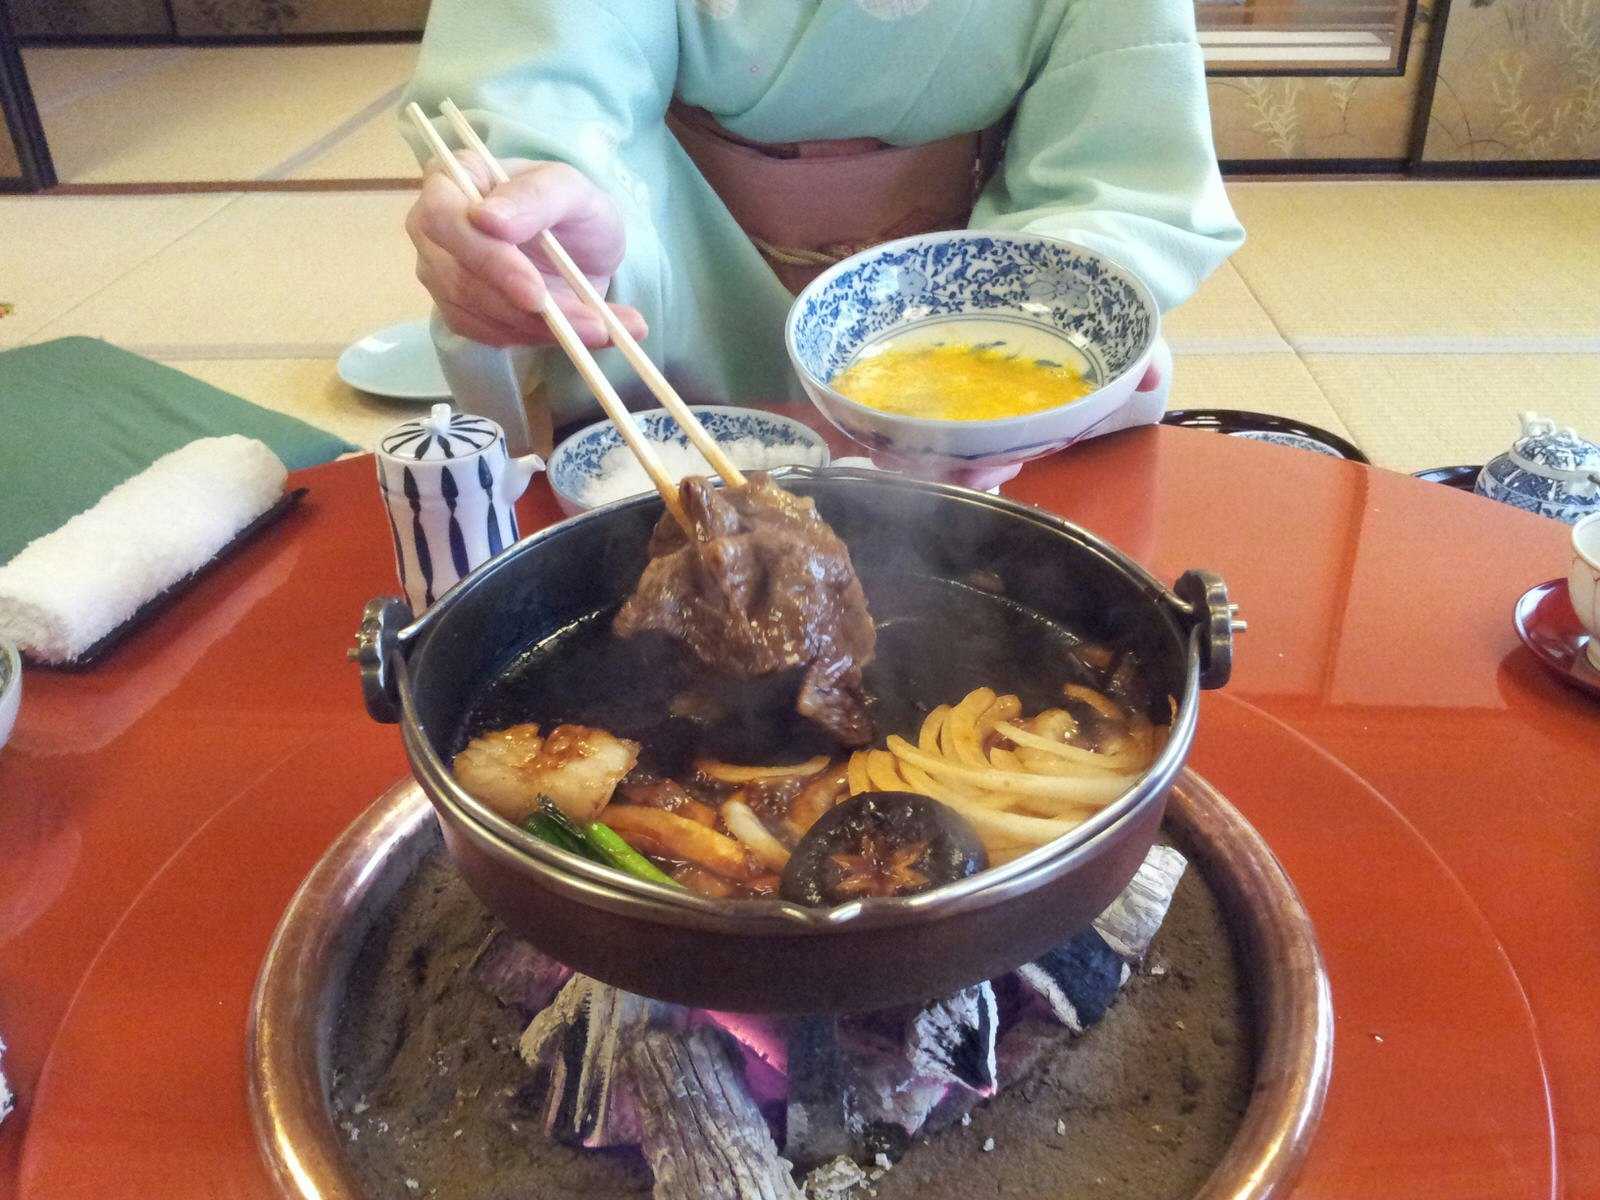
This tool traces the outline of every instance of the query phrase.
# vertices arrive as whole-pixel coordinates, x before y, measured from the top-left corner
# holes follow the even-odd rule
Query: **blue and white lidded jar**
[[[1477,494],[1570,524],[1600,510],[1600,447],[1566,427],[1533,413],[1521,413],[1522,434],[1508,451],[1490,460],[1480,472],[1473,488]]]
[[[502,427],[487,418],[453,411],[448,403],[435,404],[427,417],[402,423],[382,435],[376,459],[378,481],[391,524],[399,578],[414,616],[419,616],[462,577],[513,543],[520,537],[513,505],[545,463],[537,454],[511,459]]]

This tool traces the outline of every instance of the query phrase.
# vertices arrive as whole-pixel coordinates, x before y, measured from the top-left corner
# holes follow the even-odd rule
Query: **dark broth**
[[[827,734],[792,711],[799,677],[790,673],[746,684],[714,679],[680,646],[654,634],[624,640],[611,634],[612,610],[577,621],[523,652],[477,696],[463,719],[453,751],[478,734],[524,722],[587,724],[642,743],[641,768],[666,776],[682,776],[697,753],[752,765],[796,762],[838,749]],[[1003,596],[964,584],[919,575],[862,576],[878,632],[877,657],[864,676],[876,745],[890,732],[912,737],[929,711],[984,686],[1020,696],[1025,713],[1062,705],[1061,686],[1072,681],[1103,688],[1106,681],[1077,655],[1080,637]],[[1148,695],[1122,695],[1117,699],[1147,712],[1154,708]]]

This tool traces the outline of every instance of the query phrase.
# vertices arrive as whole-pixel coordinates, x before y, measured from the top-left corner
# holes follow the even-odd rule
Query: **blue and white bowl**
[[[925,463],[934,476],[952,467],[1000,467],[1051,453],[1097,431],[1127,402],[1148,367],[1159,330],[1159,311],[1147,288],[1134,275],[1092,251],[1055,239],[1028,234],[951,231],[914,236],[875,247],[836,264],[806,287],[792,307],[786,325],[786,346],[806,393],[827,419],[857,442],[912,464]],[[945,339],[971,344],[1003,343],[1033,357],[1075,363],[1096,389],[1087,396],[1042,412],[979,421],[930,419],[888,413],[854,402],[834,390],[828,382],[864,354],[881,348],[892,339],[911,345]]]
[[[797,420],[759,410],[725,406],[691,406],[691,410],[741,470],[771,469],[781,465],[827,466],[831,458],[823,436]],[[608,454],[625,445],[614,423],[607,418],[578,432],[558,445],[547,462],[547,476],[561,508],[569,517],[624,497],[600,494],[602,489],[617,491],[617,482],[605,473]],[[662,448],[666,466],[675,479],[687,474],[709,473],[700,459],[694,469],[681,469],[692,451],[687,436],[667,412],[657,409],[633,414],[649,442]],[[640,486],[628,493],[634,495],[653,490],[641,468],[635,468]],[[631,457],[620,452],[609,461],[631,463]]]

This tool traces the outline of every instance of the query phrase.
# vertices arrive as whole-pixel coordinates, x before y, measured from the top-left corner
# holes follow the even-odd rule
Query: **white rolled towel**
[[[283,464],[266,444],[240,435],[199,439],[159,459],[50,534],[35,539],[0,569],[0,634],[46,664],[72,662],[135,614],[144,604],[202,568],[246,526],[282,497],[287,473]]]

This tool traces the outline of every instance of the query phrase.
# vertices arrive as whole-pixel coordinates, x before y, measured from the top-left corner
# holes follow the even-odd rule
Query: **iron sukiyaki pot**
[[[656,622],[616,620],[640,582],[664,506],[656,496],[602,508],[529,537],[472,573],[414,624],[403,602],[389,597],[370,604],[360,638],[364,688],[374,718],[400,723],[411,767],[437,812],[450,856],[478,897],[513,933],[581,972],[627,990],[674,1003],[740,1012],[847,1012],[925,1000],[1004,973],[1056,946],[1096,915],[1127,885],[1158,833],[1168,791],[1192,744],[1200,690],[1227,682],[1234,620],[1220,578],[1191,570],[1170,590],[1110,544],[1049,514],[987,495],[876,472],[790,468],[776,474],[784,490],[811,504],[849,550],[875,627],[855,689],[867,721],[808,720],[804,697],[818,688],[817,666],[738,676],[714,670]]]

